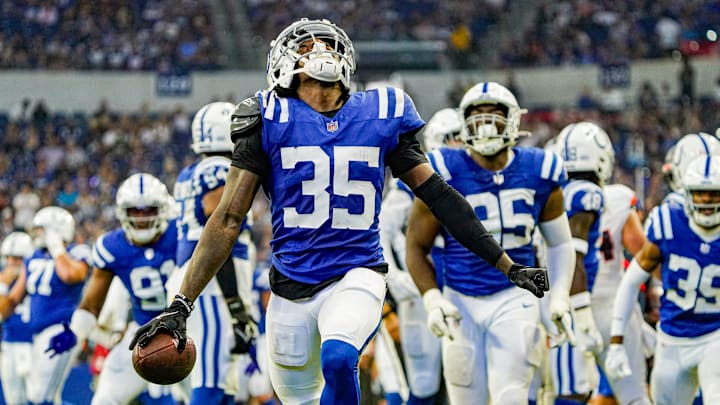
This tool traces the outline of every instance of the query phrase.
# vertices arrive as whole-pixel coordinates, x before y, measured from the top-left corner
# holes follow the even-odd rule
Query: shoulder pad
[[[233,141],[240,137],[244,137],[251,134],[249,130],[253,128],[261,122],[260,117],[260,104],[257,97],[253,96],[248,98],[236,105],[231,117],[231,125],[230,127],[231,137]]]

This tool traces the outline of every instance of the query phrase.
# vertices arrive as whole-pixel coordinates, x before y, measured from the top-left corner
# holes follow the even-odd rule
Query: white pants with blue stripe
[[[31,355],[31,367],[29,371],[27,382],[27,400],[33,403],[54,402],[56,396],[59,396],[69,372],[72,359],[76,356],[79,350],[79,346],[62,354],[51,357],[46,352],[52,337],[62,332],[64,328],[62,324],[55,324],[46,328],[33,337],[33,343]]]

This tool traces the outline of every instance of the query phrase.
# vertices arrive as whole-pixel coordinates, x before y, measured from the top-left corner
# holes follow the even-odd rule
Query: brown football
[[[187,343],[183,352],[178,352],[173,338],[170,334],[159,333],[153,337],[151,341],[142,349],[139,344],[135,345],[132,355],[133,366],[138,375],[150,382],[157,384],[167,385],[176,383],[184,379],[191,371],[196,360],[196,349],[193,340],[187,336]]]

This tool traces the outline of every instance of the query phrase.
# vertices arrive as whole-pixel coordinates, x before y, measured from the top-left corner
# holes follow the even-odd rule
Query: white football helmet
[[[515,144],[519,136],[531,134],[528,132],[519,130],[521,116],[528,111],[520,108],[514,95],[506,87],[494,82],[483,82],[475,85],[466,92],[460,103],[459,109],[465,124],[461,133],[461,138],[470,148],[483,155],[490,156],[495,155],[503,149]],[[472,107],[485,104],[498,105],[506,110],[506,117],[495,114],[477,114],[468,116],[469,111]]]
[[[664,163],[661,169],[664,179],[672,191],[676,192],[680,191],[678,187],[681,181],[673,178],[673,161],[674,157],[675,145],[674,145],[668,149],[665,156]]]
[[[278,87],[286,89],[291,89],[293,79],[296,73],[303,72],[315,79],[326,82],[341,82],[345,89],[350,89],[350,78],[356,71],[355,51],[351,40],[343,30],[328,20],[310,20],[305,17],[285,28],[271,43],[267,61],[267,80],[271,89]]]
[[[158,178],[146,173],[139,173],[131,176],[122,183],[118,189],[116,196],[116,216],[120,222],[123,230],[129,240],[137,244],[146,244],[152,241],[159,235],[165,232],[168,226],[168,221],[171,210],[170,203],[171,199],[166,186]],[[150,210],[149,214],[132,215],[140,210]]]
[[[456,109],[450,108],[445,108],[436,112],[427,123],[423,130],[423,139],[425,150],[430,151],[447,144],[452,140],[458,139],[463,126],[460,114]]]
[[[684,207],[687,214],[698,225],[705,228],[711,228],[720,225],[720,202],[716,203],[694,203],[692,193],[698,191],[714,191],[720,193],[720,157],[716,156],[698,156],[686,166],[684,175],[682,180],[686,203]]]
[[[73,241],[75,228],[75,221],[72,215],[66,210],[62,208],[54,206],[50,206],[41,209],[36,213],[33,219],[32,228],[52,229],[62,238],[64,242],[68,243]],[[33,240],[36,247],[41,248],[45,247],[44,235],[40,234],[35,236]]]
[[[32,239],[26,232],[13,232],[7,235],[0,246],[0,256],[4,257],[29,257],[33,252],[34,248]]]
[[[197,154],[216,152],[232,152],[234,146],[231,140],[230,129],[230,125],[231,115],[235,107],[232,103],[224,102],[213,102],[202,107],[195,115],[191,126],[193,143],[191,145],[192,150]]]
[[[614,151],[610,138],[604,130],[592,122],[579,122],[567,126],[561,130],[554,144],[554,148],[563,160],[568,173],[581,172],[593,172],[601,183],[607,183],[612,176],[615,158]]]
[[[669,178],[670,186],[673,190],[682,192],[684,189],[682,183],[687,166],[699,156],[720,155],[720,140],[709,134],[700,132],[688,134],[682,137],[674,146],[671,164],[669,168],[670,172]]]

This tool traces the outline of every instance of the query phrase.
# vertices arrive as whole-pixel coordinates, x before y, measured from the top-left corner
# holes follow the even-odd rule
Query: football
[[[174,338],[170,334],[159,333],[153,337],[151,341],[142,349],[138,343],[134,348],[132,355],[132,361],[135,371],[144,379],[152,383],[164,385],[174,384],[184,379],[191,371],[195,363],[196,357],[196,349],[193,340],[188,336],[185,349],[181,352],[177,351]]]

